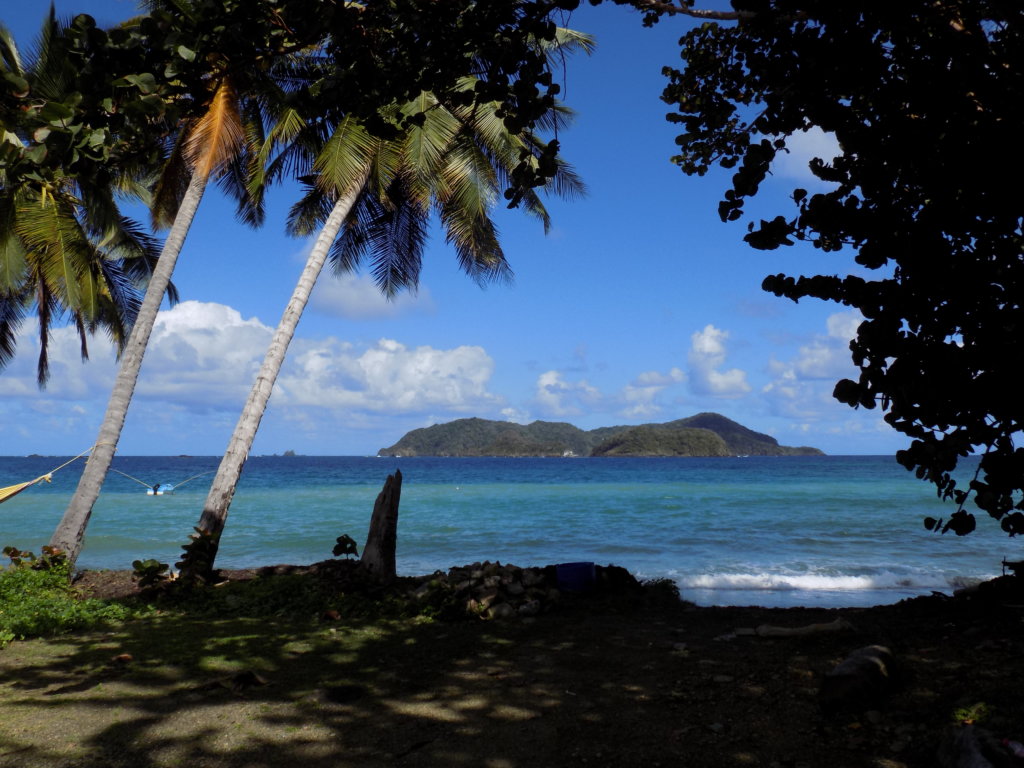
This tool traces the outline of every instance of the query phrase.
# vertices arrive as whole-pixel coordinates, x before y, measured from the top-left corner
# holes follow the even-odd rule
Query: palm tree
[[[83,360],[88,357],[88,336],[101,329],[121,348],[139,307],[142,287],[156,259],[156,242],[119,213],[115,195],[139,192],[132,174],[99,174],[84,178],[54,168],[22,174],[17,161],[0,167],[0,368],[14,357],[17,332],[34,308],[39,327],[38,384],[44,387],[49,375],[48,346],[52,323],[68,314],[80,337]],[[44,23],[35,55],[26,67],[8,30],[0,24],[0,76],[32,98],[27,108],[5,110],[5,128],[0,141],[13,156],[47,149],[46,140],[52,132],[49,119],[61,113],[58,106],[74,95],[75,69],[58,42],[63,30],[51,11]]]
[[[417,284],[431,211],[437,213],[464,271],[479,282],[509,277],[510,271],[489,214],[511,172],[523,156],[540,151],[544,144],[531,132],[510,133],[496,114],[497,104],[462,107],[441,104],[434,95],[426,92],[397,111],[403,116],[423,116],[395,140],[386,141],[373,137],[358,120],[344,119],[310,162],[313,175],[304,198],[293,208],[289,224],[293,234],[310,234],[320,225],[319,234],[277,328],[210,489],[199,523],[179,567],[187,579],[201,579],[210,575],[238,480],[303,310],[330,253],[339,272],[355,269],[369,251],[373,253],[373,271],[378,285],[388,297]],[[295,112],[285,112],[269,141],[290,140],[290,147],[278,159],[277,166],[302,167],[309,133],[318,139],[318,126],[305,127]],[[559,162],[559,171],[548,185],[548,190],[569,197],[583,192],[583,184],[566,164]],[[546,231],[551,221],[538,195],[532,190],[524,194],[524,210],[541,219]],[[592,49],[592,38],[564,29],[558,39],[563,49]],[[539,127],[557,127],[566,120],[567,111],[559,106]],[[460,85],[468,92],[475,83],[468,78]]]
[[[74,495],[50,541],[50,545],[64,552],[71,564],[77,559],[92,510],[114,455],[137,381],[144,353],[177,260],[209,179],[218,175],[227,176],[230,165],[239,159],[246,144],[247,132],[242,115],[244,109],[229,77],[222,76],[214,81],[211,96],[201,116],[185,122],[177,136],[162,176],[154,192],[154,224],[165,224],[170,220],[170,229],[150,280],[130,335],[124,346],[115,382],[97,438]],[[249,218],[258,222],[258,214],[251,214]]]

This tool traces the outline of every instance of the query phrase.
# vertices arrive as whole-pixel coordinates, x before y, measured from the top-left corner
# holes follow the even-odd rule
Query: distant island
[[[395,444],[377,452],[380,457],[408,457],[423,456],[446,457],[586,457],[615,456],[660,457],[802,456],[825,455],[817,448],[782,446],[771,436],[753,431],[717,413],[701,413],[696,415],[666,423],[607,427],[584,431],[568,423],[536,421],[527,425],[473,418],[467,418],[410,431]]]

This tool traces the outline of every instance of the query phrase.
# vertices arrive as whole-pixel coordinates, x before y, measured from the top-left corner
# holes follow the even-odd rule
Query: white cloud
[[[771,409],[776,414],[805,421],[815,421],[831,418],[847,408],[833,399],[831,395],[835,382],[842,378],[855,377],[856,371],[850,359],[849,344],[863,318],[856,310],[832,314],[826,321],[827,333],[814,336],[809,342],[799,347],[796,357],[788,361],[772,361],[768,367],[774,379],[762,389]]]
[[[667,374],[655,371],[640,373],[635,380],[623,388],[621,395],[624,405],[620,415],[629,418],[647,418],[652,417],[661,412],[662,408],[656,401],[657,397],[666,387],[686,381],[686,375],[681,369],[673,367]]]
[[[500,399],[488,392],[487,387],[494,368],[494,362],[480,346],[461,346],[447,351],[425,346],[410,348],[394,340],[383,339],[361,353],[350,344],[333,339],[301,342],[288,371],[279,379],[274,402],[283,406],[314,406],[389,412],[413,412],[431,408],[457,412],[492,411],[501,404]]]
[[[272,402],[278,409],[343,408],[351,411],[405,413],[431,409],[443,412],[494,411],[504,403],[487,389],[495,364],[482,347],[462,346],[445,350],[425,346],[410,348],[396,341],[384,339],[361,349],[335,338],[310,340],[295,338],[277,384]],[[245,319],[234,309],[221,304],[187,301],[159,314],[148,348],[134,399],[161,404],[151,412],[153,419],[173,410],[220,411],[233,416],[241,409],[274,331],[255,318]],[[91,414],[107,399],[117,370],[111,345],[95,340],[91,362],[82,365],[79,360],[77,336],[72,328],[55,329],[50,346],[52,380],[42,399],[35,385],[35,360],[30,327],[22,335],[19,355],[0,379],[0,394],[8,401],[25,396],[38,408],[51,401],[92,401]]]
[[[508,407],[501,409],[500,413],[506,421],[519,424],[526,424],[532,421],[530,414],[526,411],[511,407]]]
[[[538,408],[547,417],[563,417],[579,415],[592,408],[600,401],[601,396],[599,391],[584,380],[569,382],[564,379],[562,373],[553,370],[543,373],[538,377],[535,396],[535,402]]]
[[[318,281],[310,300],[311,308],[326,315],[348,319],[376,319],[392,317],[412,311],[429,312],[435,308],[428,290],[423,288],[416,292],[403,291],[390,301],[383,295],[370,276],[353,274],[331,275],[326,269]]]
[[[820,158],[827,164],[841,154],[841,149],[834,134],[825,132],[816,126],[807,131],[798,132],[787,138],[787,148],[789,152],[781,152],[777,154],[772,170],[780,176],[801,181],[822,183],[810,172],[809,163],[814,158]]]
[[[736,368],[723,371],[719,369],[724,365],[726,357],[725,341],[729,338],[729,333],[710,324],[702,330],[691,335],[691,348],[688,355],[691,390],[697,394],[725,398],[738,398],[749,392],[751,388],[746,379],[746,372]]]

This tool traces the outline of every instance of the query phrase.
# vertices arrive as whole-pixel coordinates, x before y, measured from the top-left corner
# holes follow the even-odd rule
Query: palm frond
[[[92,256],[92,247],[73,214],[68,212],[66,204],[59,198],[51,198],[44,202],[27,204],[20,208],[15,230],[28,252],[41,281],[46,287],[47,294],[52,295],[59,304],[73,310],[81,306],[83,298],[80,292],[80,273]]]
[[[28,274],[28,265],[24,247],[14,230],[17,206],[13,195],[6,192],[0,196],[0,296],[12,296],[20,291]]]
[[[289,235],[302,237],[311,235],[320,229],[326,221],[333,207],[333,199],[324,194],[322,190],[311,182],[304,184],[305,191],[302,197],[291,207],[287,220],[286,229]]]
[[[150,212],[154,229],[166,229],[172,225],[189,183],[191,174],[186,156],[186,146],[190,130],[187,125],[177,136],[165,161],[151,193]]]
[[[31,304],[31,293],[19,295],[0,295],[0,370],[6,367],[15,357],[18,332],[28,315]]]
[[[7,27],[0,21],[0,64],[2,64],[4,72],[20,76],[24,71],[22,61],[13,35]]]
[[[140,283],[124,267],[144,260],[131,260],[126,262],[112,261],[101,262],[102,280],[108,290],[101,297],[102,308],[98,316],[104,320],[101,324],[119,351],[123,348],[142,303],[143,294],[139,287]]]
[[[38,329],[40,350],[37,360],[37,384],[40,389],[44,389],[49,377],[48,347],[50,322],[53,315],[58,310],[58,306],[52,295],[48,290],[45,281],[37,281],[35,295],[36,312],[39,325]]]
[[[53,6],[51,5],[30,55],[30,65],[33,96],[49,101],[61,101],[73,88],[71,84],[76,73],[70,60],[64,55],[61,48],[62,26],[56,16]]]
[[[356,271],[364,259],[370,247],[370,232],[373,222],[387,213],[378,196],[367,192],[359,196],[349,213],[341,233],[332,245],[329,258],[333,273],[339,275]]]
[[[335,272],[353,270],[368,251],[372,276],[377,286],[385,296],[391,298],[402,290],[417,287],[428,233],[429,214],[407,198],[408,192],[404,179],[398,177],[387,191],[386,203],[371,195],[365,195],[358,206],[358,221],[350,223],[332,251],[331,256]]]
[[[329,195],[336,196],[345,192],[354,180],[360,178],[372,158],[379,140],[370,134],[362,123],[354,118],[344,118],[326,143],[314,162],[313,168],[317,175],[317,185]]]
[[[220,171],[235,157],[244,145],[245,129],[239,112],[237,95],[228,77],[224,78],[219,85],[205,114],[191,126],[185,147],[185,154],[192,168],[192,172],[203,178]]]
[[[265,216],[265,203],[266,181],[264,165],[259,158],[260,149],[266,142],[263,126],[263,119],[256,105],[250,103],[246,105],[244,126],[245,139],[240,150],[226,165],[218,180],[219,185],[236,203],[236,216],[250,227],[257,228],[262,226]]]
[[[109,290],[117,305],[118,298],[123,297],[130,305],[137,301],[134,294],[139,293],[149,281],[160,254],[161,242],[147,233],[133,220],[122,216],[119,239],[111,243],[106,250],[107,257],[101,263],[110,284]],[[171,281],[166,290],[167,301],[173,305],[179,302],[180,298],[175,285]],[[138,307],[128,306],[125,310],[125,318],[132,318],[128,325],[132,323]],[[128,280],[128,288],[121,288],[121,279]]]

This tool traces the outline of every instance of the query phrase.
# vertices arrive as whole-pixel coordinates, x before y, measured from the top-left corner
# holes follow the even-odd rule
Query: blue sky
[[[528,422],[537,419],[571,422],[583,428],[669,420],[714,410],[790,445],[814,445],[835,454],[892,452],[905,444],[873,411],[853,410],[830,398],[836,379],[853,374],[847,347],[859,318],[846,307],[808,300],[797,304],[760,291],[766,274],[844,274],[857,269],[850,253],[826,254],[796,247],[774,252],[758,252],[741,243],[746,221],[723,225],[715,212],[726,176],[685,177],[670,161],[676,131],[664,120],[661,67],[678,61],[678,39],[691,22],[674,18],[648,30],[625,7],[582,5],[568,25],[597,36],[597,53],[568,62],[562,93],[579,118],[561,137],[563,154],[588,184],[589,196],[575,202],[547,201],[555,226],[546,237],[538,223],[517,211],[498,210],[503,246],[517,278],[512,285],[480,288],[460,273],[440,230],[430,240],[419,292],[387,304],[365,276],[322,275],[260,429],[253,453],[370,455],[415,428],[468,416]],[[283,219],[296,191],[282,187],[272,197],[266,226],[256,233],[233,221],[233,206],[213,189],[206,195],[173,278],[184,301],[160,315],[119,447],[120,454],[221,454],[311,243],[284,236]],[[81,363],[71,329],[57,329],[51,344],[52,381],[44,392],[34,386],[35,328],[26,327],[16,360],[0,373],[0,454],[77,454],[94,441],[117,365],[106,339],[93,339],[90,362]],[[829,154],[828,137],[807,134],[765,186],[753,212],[789,213],[786,197],[795,186],[814,186],[805,168],[810,156]],[[92,13],[102,25],[133,15],[133,0],[58,0],[58,14]],[[42,3],[6,4],[0,18],[28,48],[43,15]]]

